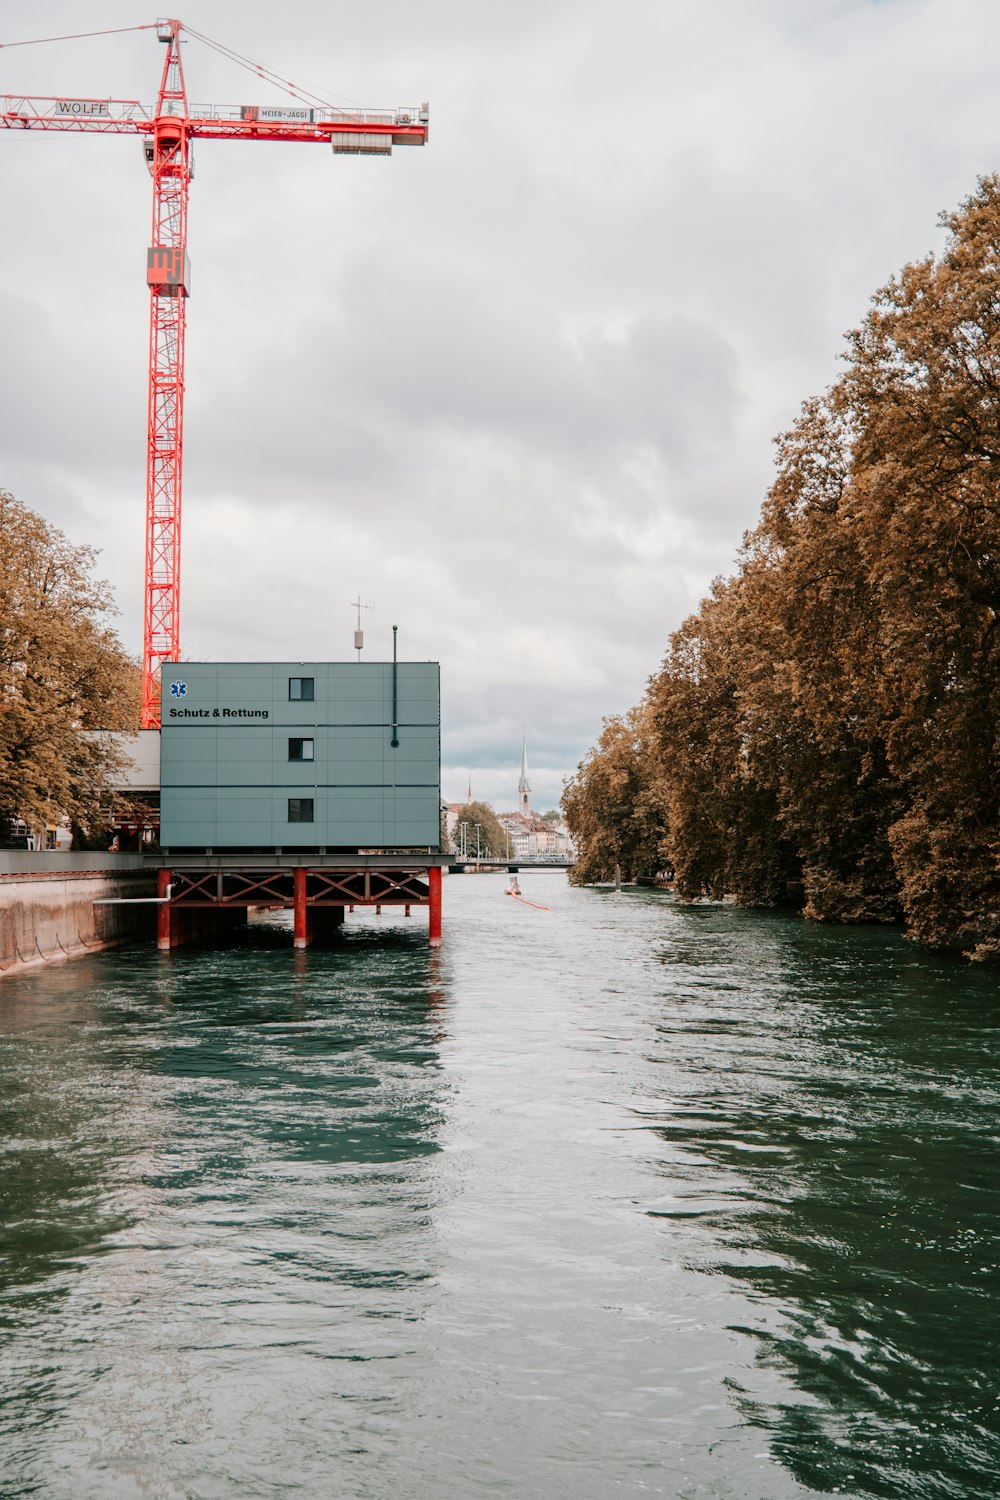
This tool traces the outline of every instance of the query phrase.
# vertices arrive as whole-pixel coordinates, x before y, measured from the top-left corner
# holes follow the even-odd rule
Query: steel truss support
[[[413,906],[426,906],[429,911],[429,940],[433,947],[441,942],[441,869],[435,866],[425,870],[357,869],[317,869],[299,867],[277,870],[172,870],[172,899],[159,907],[159,947],[168,948],[183,940],[182,933],[197,935],[199,926],[187,924],[187,914],[247,910],[252,907],[293,910],[293,942],[296,947],[308,947],[315,935],[328,937],[342,924],[345,910],[359,907],[402,908],[408,917]],[[161,870],[158,891],[163,896],[168,882]]]

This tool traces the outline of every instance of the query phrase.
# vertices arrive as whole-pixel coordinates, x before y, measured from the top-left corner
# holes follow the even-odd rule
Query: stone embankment
[[[21,972],[31,967],[80,955],[124,942],[155,937],[157,908],[154,904],[94,905],[95,900],[156,896],[156,873],[147,871],[140,856],[54,852],[38,853],[0,851],[0,975]]]

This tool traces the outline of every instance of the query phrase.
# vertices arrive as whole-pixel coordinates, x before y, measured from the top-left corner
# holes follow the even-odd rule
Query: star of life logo
[[[187,691],[187,686],[186,682],[180,681],[173,681],[170,685],[170,695],[176,698],[183,697]]]

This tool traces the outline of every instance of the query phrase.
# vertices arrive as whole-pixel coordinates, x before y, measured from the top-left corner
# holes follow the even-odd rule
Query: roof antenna
[[[357,599],[351,602],[351,607],[357,610],[357,624],[354,634],[354,646],[359,663],[361,659],[361,652],[364,646],[364,633],[361,627],[361,610],[373,611],[373,606],[363,601],[359,592]]]

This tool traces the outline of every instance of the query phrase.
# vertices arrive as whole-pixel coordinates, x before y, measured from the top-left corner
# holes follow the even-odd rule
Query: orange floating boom
[[[520,894],[508,889],[505,894],[530,906],[540,910],[549,911],[550,907],[529,901]]]

